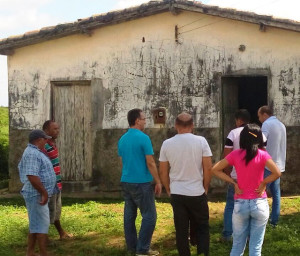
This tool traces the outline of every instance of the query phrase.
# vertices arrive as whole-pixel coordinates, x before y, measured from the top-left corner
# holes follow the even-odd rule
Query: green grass
[[[72,239],[64,241],[59,241],[55,228],[51,226],[49,234],[50,238],[54,243],[49,249],[50,255],[78,256],[82,255],[96,256],[127,255],[124,247],[123,224],[123,211],[124,203],[120,200],[97,200],[77,199],[63,198],[63,212],[61,220],[63,227],[74,235]],[[299,255],[300,249],[300,198],[284,198],[282,201],[282,216],[278,228],[274,229],[268,226],[266,232],[262,255],[267,256],[295,256]],[[22,198],[5,199],[3,197],[0,201],[0,256],[18,256],[25,255],[26,244],[26,240],[28,229],[27,212]],[[172,216],[172,208],[167,200],[158,200],[157,205],[158,219],[152,242],[152,247],[160,251],[161,255],[173,256],[177,255],[175,244],[175,233]],[[222,227],[222,216],[225,203],[221,201],[209,202],[210,212],[211,256],[223,256],[230,254],[231,244],[223,244],[218,241]],[[196,255],[195,248],[192,248],[192,255]],[[140,215],[136,223],[140,223]],[[247,251],[244,255],[248,255]]]

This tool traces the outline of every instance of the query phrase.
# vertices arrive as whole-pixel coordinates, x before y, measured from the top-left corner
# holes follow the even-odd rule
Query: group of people
[[[270,223],[273,227],[277,225],[280,213],[280,175],[285,170],[286,150],[286,130],[284,125],[274,116],[270,106],[263,106],[258,109],[258,118],[262,124],[262,128],[255,124],[250,124],[250,113],[244,109],[236,111],[235,119],[237,128],[229,133],[225,143],[224,158],[212,166],[212,153],[208,143],[204,137],[192,134],[194,126],[192,116],[187,113],[182,113],[177,116],[175,123],[177,134],[173,137],[164,141],[161,147],[159,159],[159,172],[156,167],[152,145],[149,136],[143,133],[146,123],[145,115],[141,109],[133,109],[129,111],[127,116],[130,129],[120,139],[118,143],[118,152],[122,165],[122,173],[121,182],[125,202],[124,213],[124,228],[127,250],[136,256],[149,255],[159,255],[159,252],[151,249],[150,245],[156,222],[155,194],[159,196],[163,186],[170,197],[173,213],[176,236],[176,246],[180,256],[190,256],[190,243],[197,246],[197,254],[208,256],[210,239],[209,230],[209,213],[207,195],[212,173],[221,179],[229,183],[226,204],[224,212],[224,229],[221,237],[221,241],[233,241],[230,256],[242,256],[249,239],[249,256],[260,256],[266,227],[269,219],[269,207],[265,188],[269,187],[273,199]],[[138,234],[135,224],[138,208],[141,212],[142,218],[141,227]],[[154,190],[150,183],[154,180],[155,184]]]
[[[211,179],[212,173],[229,183],[227,194],[226,206],[224,212],[224,229],[220,240],[227,241],[234,240],[230,256],[243,255],[247,241],[249,240],[249,255],[254,256],[261,254],[265,230],[269,217],[269,209],[265,187],[269,186],[273,198],[272,211],[270,222],[275,228],[278,222],[280,211],[280,174],[285,170],[286,138],[285,126],[274,116],[270,107],[264,106],[258,110],[258,116],[262,124],[262,128],[255,124],[249,124],[250,116],[247,110],[238,110],[235,117],[237,128],[231,131],[226,139],[224,151],[224,159],[212,166],[212,152],[206,139],[202,136],[193,135],[194,122],[191,115],[184,112],[178,115],[175,122],[176,135],[164,141],[161,147],[159,159],[159,172],[156,165],[152,144],[149,136],[143,132],[146,124],[146,117],[141,109],[133,109],[129,111],[127,117],[130,129],[118,141],[118,154],[120,158],[122,167],[121,184],[125,204],[124,209],[124,230],[126,245],[128,252],[135,256],[159,255],[158,251],[152,250],[150,246],[157,219],[155,203],[155,195],[160,196],[163,186],[170,199],[173,210],[177,249],[180,256],[190,256],[190,243],[197,246],[197,254],[208,256],[210,239],[209,228],[209,212],[207,195]],[[41,256],[47,256],[47,235],[50,223],[54,224],[58,231],[61,239],[71,236],[61,228],[60,222],[61,204],[61,179],[58,152],[55,141],[59,133],[59,125],[53,121],[49,120],[43,124],[43,130],[33,130],[29,135],[29,143],[24,152],[18,167],[21,181],[24,185],[21,191],[25,201],[29,219],[29,228],[27,256],[33,256],[36,242],[38,243]],[[142,223],[138,234],[135,223],[138,208],[142,216]],[[155,184],[153,188],[153,179]]]
[[[26,256],[35,256],[35,246],[38,242],[40,256],[47,256],[47,245],[50,242],[47,235],[50,223],[55,225],[61,240],[72,236],[63,229],[60,222],[61,210],[62,209],[61,196],[62,185],[58,150],[55,141],[59,133],[59,125],[52,120],[48,120],[43,125],[43,130],[33,130],[29,135],[29,143],[23,154],[20,162],[18,166],[19,170],[20,180],[24,184],[20,193],[23,195],[28,213],[29,223],[29,228],[27,252]]]
[[[247,241],[249,239],[249,255],[261,255],[261,251],[266,227],[269,217],[269,206],[267,200],[266,187],[268,186],[273,197],[272,210],[270,221],[271,227],[276,227],[279,219],[280,211],[280,180],[281,172],[285,171],[286,149],[286,131],[285,127],[273,114],[272,110],[268,106],[264,106],[258,109],[258,116],[259,120],[262,124],[262,128],[254,124],[249,124],[250,119],[250,115],[247,110],[243,109],[236,112],[235,120],[237,128],[232,130],[226,139],[224,151],[224,159],[215,164],[212,171],[216,176],[229,183],[224,214],[224,227],[221,240],[230,242],[233,235],[233,243],[230,255],[243,255]]]

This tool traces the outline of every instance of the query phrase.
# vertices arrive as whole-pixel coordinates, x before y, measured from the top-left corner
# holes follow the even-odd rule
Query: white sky
[[[0,0],[0,38],[5,38],[13,35],[22,34],[28,31],[38,29],[42,27],[55,25],[59,23],[70,22],[75,21],[79,18],[83,18],[117,9],[122,9],[134,5],[139,5],[149,0]],[[300,21],[300,0],[201,0],[205,4],[216,5],[222,7],[228,7],[243,10],[252,11],[261,14],[267,14],[282,18],[286,18]],[[0,106],[8,106],[8,98],[6,57],[0,54]]]

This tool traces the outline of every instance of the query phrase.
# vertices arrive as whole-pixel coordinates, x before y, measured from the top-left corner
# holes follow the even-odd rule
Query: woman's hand
[[[256,189],[255,190],[255,191],[259,196],[263,196],[262,195],[266,189],[266,183],[265,182],[261,182],[258,188]]]
[[[237,183],[234,184],[235,194],[241,195],[239,194],[241,194],[244,192],[239,188]]]

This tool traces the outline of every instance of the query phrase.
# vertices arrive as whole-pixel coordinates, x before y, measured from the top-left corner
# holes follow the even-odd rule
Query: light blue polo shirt
[[[147,166],[146,161],[146,155],[152,155],[154,154],[151,141],[148,135],[137,129],[131,128],[119,139],[118,145],[118,154],[122,159],[122,171],[121,182],[136,183],[141,183],[152,182],[153,178]]]
[[[283,172],[285,171],[286,155],[286,129],[283,123],[278,120],[275,116],[271,116],[263,122],[262,127],[262,131],[265,136],[266,136],[267,140],[267,144],[266,148],[267,152],[271,155],[272,159],[276,164],[282,173]]]

